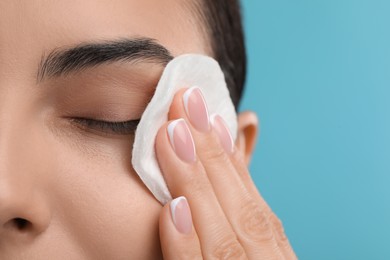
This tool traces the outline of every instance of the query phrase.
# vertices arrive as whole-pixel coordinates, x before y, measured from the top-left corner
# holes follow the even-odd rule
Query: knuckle
[[[284,228],[282,223],[280,219],[272,212],[271,213],[269,217],[271,223],[274,229],[276,238],[278,242],[279,243],[283,244],[288,242],[287,236],[285,234]]]
[[[199,259],[199,260],[203,259],[198,249],[191,249],[185,248],[183,247],[177,255],[177,259],[181,259],[186,260],[186,259],[191,260],[195,260]]]
[[[230,237],[225,237],[220,240],[216,245],[212,252],[210,259],[246,259],[245,253],[244,250],[234,235]]]
[[[214,142],[207,142],[205,148],[203,149],[203,153],[198,156],[202,156],[202,159],[209,161],[216,161],[227,160],[228,158],[225,152],[222,147],[215,145],[209,145],[213,143]]]
[[[242,236],[247,239],[251,241],[261,242],[268,241],[273,239],[273,235],[271,226],[270,222],[265,213],[260,206],[254,200],[244,204],[238,215],[238,221],[240,228],[240,232],[243,232]]]
[[[210,183],[209,185],[208,181],[206,177],[200,175],[204,175],[203,171],[199,170],[197,170],[198,174],[187,174],[186,178],[183,179],[182,187],[183,185],[184,189],[187,189],[191,191],[191,192],[200,193],[199,195],[204,192],[205,192],[205,190],[209,189]]]

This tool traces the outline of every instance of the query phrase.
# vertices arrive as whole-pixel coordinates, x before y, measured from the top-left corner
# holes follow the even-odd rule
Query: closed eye
[[[71,118],[71,121],[87,129],[96,130],[106,133],[110,134],[127,135],[134,134],[137,127],[139,123],[140,119],[126,121],[118,122],[113,122],[97,120],[84,118]]]

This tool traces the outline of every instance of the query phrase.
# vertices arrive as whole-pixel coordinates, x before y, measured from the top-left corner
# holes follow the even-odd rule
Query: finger
[[[238,149],[236,149],[230,156],[230,158],[236,170],[244,184],[247,189],[254,199],[255,198],[264,208],[264,210],[267,216],[271,213],[271,210],[259,192],[255,184],[252,179],[248,169],[248,163],[245,159],[242,152]],[[258,120],[256,116],[252,112],[252,117],[253,122]],[[257,137],[257,132],[256,132],[252,134]],[[243,112],[247,113],[247,117],[251,115],[247,112]]]
[[[272,230],[277,242],[277,243],[286,259],[295,259],[297,258],[285,234],[284,229],[282,223],[278,217],[273,212],[261,195],[252,178],[248,170],[248,160],[245,160],[242,152],[237,148],[230,157],[233,164],[237,170],[237,172],[242,180],[247,189],[251,194],[254,199],[262,206],[265,213],[271,224]],[[258,119],[256,115],[248,111],[249,112],[242,112],[246,114],[245,117],[251,117],[251,121],[258,125]],[[256,132],[252,132],[252,135],[256,136],[259,134]],[[253,129],[257,131],[257,128]]]
[[[282,223],[278,217],[273,213],[272,213],[269,218],[272,225],[273,229],[278,245],[282,252],[286,260],[287,259],[297,259],[297,257],[289,242],[284,230]]]
[[[193,140],[191,134],[185,121],[182,119],[169,122],[162,127],[159,131],[156,138],[156,153],[159,164],[169,189],[173,197],[185,196],[191,206],[192,217],[194,226],[199,238],[203,257],[207,259],[222,259],[230,257],[237,259],[246,259],[245,253],[225,216],[209,181],[202,165],[196,156],[194,149]]]
[[[246,253],[250,258],[259,259],[276,256],[280,259],[282,255],[278,247],[270,225],[271,225],[262,208],[252,197],[245,186],[231,161],[230,156],[235,150],[233,141],[229,131],[223,123],[220,117],[215,117],[215,122],[214,127],[210,126],[205,103],[200,90],[196,88],[190,88],[178,92],[175,96],[170,109],[170,118],[184,118],[189,124],[191,132],[193,135],[197,150],[197,154],[207,174],[209,180],[227,218],[238,238]]]
[[[239,175],[247,189],[251,195],[257,202],[262,208],[266,216],[270,223],[274,237],[275,237],[277,244],[285,258],[288,259],[297,259],[297,258],[290,244],[286,235],[281,221],[273,212],[261,195],[252,179],[245,162],[243,155],[237,150],[231,155],[231,160]]]
[[[198,237],[193,227],[190,208],[185,197],[178,197],[164,206],[160,215],[159,224],[161,247],[163,253],[164,259],[202,259],[201,251]]]

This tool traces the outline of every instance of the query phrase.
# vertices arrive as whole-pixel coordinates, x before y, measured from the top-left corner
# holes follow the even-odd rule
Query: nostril
[[[14,219],[13,220],[13,221],[15,225],[18,229],[19,230],[24,230],[28,229],[31,224],[28,220],[21,218],[16,218]]]
[[[25,231],[29,229],[32,225],[33,224],[29,221],[25,219],[21,218],[14,218],[6,223],[5,226],[6,227],[19,230],[20,231]]]

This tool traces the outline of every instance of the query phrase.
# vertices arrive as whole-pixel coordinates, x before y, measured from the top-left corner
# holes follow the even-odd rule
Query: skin
[[[232,149],[225,149],[223,144],[226,140],[219,136],[216,126],[211,122],[208,130],[200,130],[196,123],[186,111],[183,99],[186,89],[182,89],[176,94],[170,109],[169,117],[170,121],[161,128],[156,139],[156,153],[166,181],[173,197],[185,196],[188,200],[193,222],[191,232],[187,233],[181,231],[175,226],[170,208],[172,203],[165,205],[160,217],[160,229],[164,259],[297,259],[286,237],[281,223],[259,193],[249,174],[247,167],[253,139],[256,135],[256,116],[250,112],[241,113],[239,120],[239,136],[236,145]],[[196,152],[195,160],[184,160],[170,142],[168,127],[171,122],[177,119],[184,119],[191,133]]]
[[[134,135],[130,134],[123,135],[84,128],[71,123],[70,118],[79,117],[117,122],[138,119],[150,98],[163,69],[161,64],[140,63],[134,64],[114,63],[98,66],[67,76],[61,76],[40,82],[36,81],[37,67],[43,55],[56,48],[99,40],[111,40],[120,37],[147,37],[155,39],[175,56],[185,53],[211,54],[201,28],[187,2],[175,0],[161,1],[157,0],[139,1],[135,0],[103,1],[22,1],[6,0],[0,2],[0,259],[162,259],[162,251],[168,252],[175,235],[167,205],[163,208],[141,182],[131,166],[131,149]],[[239,166],[244,170],[249,162],[255,143],[258,125],[256,116],[251,112],[239,114],[239,132],[236,149],[245,165]],[[179,105],[172,105],[176,115],[185,116]],[[159,142],[165,150],[171,148],[162,137]],[[253,185],[251,196],[256,196],[258,202],[262,201]],[[175,188],[181,183],[169,184],[175,195],[179,195]],[[24,225],[18,227],[19,219],[25,220]],[[195,246],[185,244],[189,249]],[[202,239],[200,232],[197,239]]]

